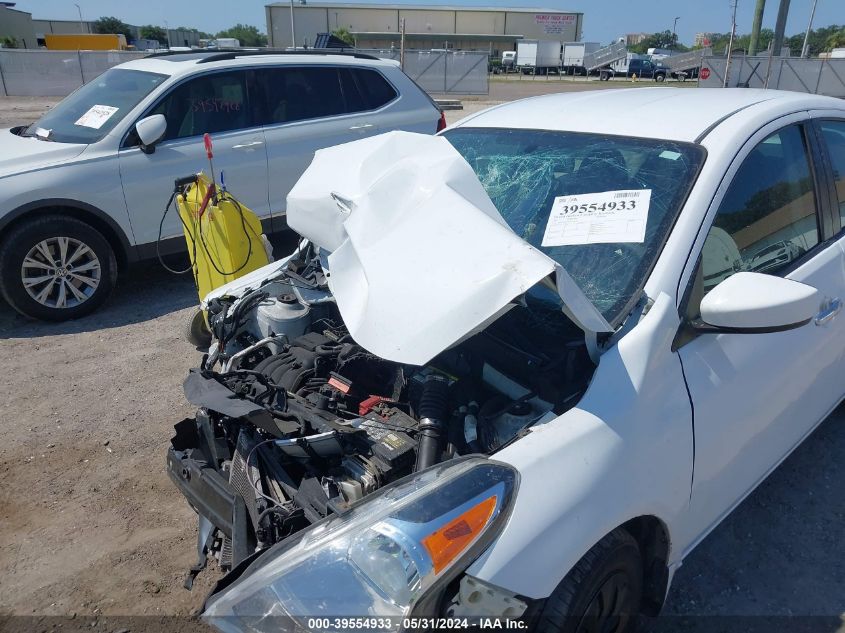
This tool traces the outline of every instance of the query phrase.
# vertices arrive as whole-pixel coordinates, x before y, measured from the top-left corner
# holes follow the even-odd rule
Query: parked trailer
[[[627,58],[628,53],[625,41],[621,40],[614,43],[609,46],[599,49],[589,54],[585,55],[584,64],[587,73],[597,72],[603,80],[607,80],[615,74],[610,66],[614,63]]]
[[[520,40],[517,44],[517,65],[524,74],[546,74],[551,70],[558,71],[561,64],[561,42],[542,40]]]
[[[666,57],[661,60],[663,64],[671,69],[673,76],[682,81],[688,78],[697,78],[702,59],[703,57],[713,55],[710,48],[703,49],[695,50]]]
[[[602,48],[599,42],[567,42],[563,44],[562,61],[562,69],[564,73],[572,75],[586,75],[587,73],[584,63],[584,57]]]

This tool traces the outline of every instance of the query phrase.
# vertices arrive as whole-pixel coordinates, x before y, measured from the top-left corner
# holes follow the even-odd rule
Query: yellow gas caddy
[[[168,271],[180,274],[192,271],[200,301],[211,291],[267,264],[272,261],[270,243],[263,234],[260,219],[248,208],[242,204],[223,187],[218,188],[214,178],[211,138],[207,134],[203,137],[210,166],[211,178],[202,173],[176,179],[173,193],[165,211],[165,217],[174,199],[187,244],[191,265],[183,270],[174,270],[167,266],[159,255],[160,262]],[[200,348],[210,343],[210,333],[204,312],[198,309],[187,325],[186,334],[188,340]]]

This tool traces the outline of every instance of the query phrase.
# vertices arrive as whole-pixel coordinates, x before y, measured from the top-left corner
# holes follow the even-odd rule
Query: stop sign
[[[709,68],[702,68],[700,71],[700,75],[701,79],[707,80],[709,77],[711,73]]]

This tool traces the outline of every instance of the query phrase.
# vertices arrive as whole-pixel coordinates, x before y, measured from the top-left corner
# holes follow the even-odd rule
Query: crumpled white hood
[[[490,200],[470,166],[445,138],[402,132],[393,132],[318,151],[314,160],[287,197],[287,222],[292,229],[331,253],[329,257],[329,285],[345,323],[355,341],[374,354],[392,361],[421,365],[464,338],[474,334],[512,307],[511,301],[554,272],[567,308],[567,314],[587,331],[609,331],[609,325],[557,263],[513,233]]]

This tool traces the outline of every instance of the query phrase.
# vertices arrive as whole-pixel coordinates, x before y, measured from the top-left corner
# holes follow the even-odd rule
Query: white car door
[[[831,240],[825,241],[819,230],[827,202],[826,192],[814,181],[809,127],[800,122],[782,127],[763,128],[751,142],[723,196],[712,203],[719,206],[709,231],[719,239],[705,241],[704,250],[717,249],[702,253],[687,300],[686,313],[690,319],[696,317],[702,296],[735,271],[764,267],[767,274],[779,275],[814,286],[833,303],[820,306],[816,319],[794,330],[768,333],[701,333],[688,340],[679,340],[679,352],[694,411],[695,457],[688,535],[693,544],[767,475],[838,403],[843,392],[842,365],[845,348],[845,316],[838,314],[843,286],[842,250]],[[771,251],[767,246],[786,241],[795,248],[775,249],[779,260],[754,255]],[[732,240],[731,248],[724,247],[726,237]]]
[[[382,132],[380,106],[397,97],[397,92],[382,78],[382,92],[373,95],[363,94],[354,79],[352,69],[326,65],[286,66],[270,68],[261,71],[267,106],[265,133],[267,144],[270,206],[275,214],[285,212],[287,194],[311,162],[316,150],[356,140]]]
[[[208,175],[209,165],[203,143],[203,133],[210,133],[213,141],[214,169],[219,184],[221,173],[230,192],[266,222],[270,217],[268,198],[267,161],[264,135],[252,105],[252,70],[241,70],[206,73],[189,79],[170,90],[145,116],[161,113],[167,118],[167,132],[152,154],[142,153],[131,133],[120,152],[120,169],[125,198],[136,240],[139,245],[154,245],[158,237],[160,221],[167,201],[174,187],[174,179],[203,171]],[[182,227],[174,206],[168,213],[161,231],[161,239],[176,238],[176,244],[181,245]]]

